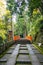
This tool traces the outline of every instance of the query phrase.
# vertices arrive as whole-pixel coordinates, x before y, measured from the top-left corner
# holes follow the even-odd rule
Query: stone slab
[[[12,54],[13,50],[12,49],[8,51],[7,50],[6,54]]]
[[[31,47],[35,48],[31,43],[30,47],[33,48]]]
[[[6,63],[0,63],[0,65],[6,65]]]
[[[7,65],[15,65],[17,56],[19,51],[20,44],[17,44],[16,48],[15,49],[8,60],[6,64]]]
[[[19,47],[22,48],[28,48],[26,47]]]
[[[7,62],[7,59],[0,59],[0,62]]]
[[[11,54],[6,54],[0,59],[9,59]]]
[[[17,46],[15,45],[13,45],[9,48],[13,49]]]
[[[20,50],[19,53],[26,54],[26,53],[29,54],[27,50]]]
[[[32,50],[38,50],[36,48],[32,48]]]
[[[33,50],[34,53],[41,53],[37,50]]]
[[[20,47],[26,47],[26,45],[20,45]]]
[[[26,47],[20,47],[20,49],[25,50],[28,48]]]
[[[27,46],[31,59],[32,65],[40,65],[40,63],[37,57],[34,53],[30,45],[28,43]]]
[[[41,63],[42,61],[43,63],[43,55],[41,54],[36,54],[36,55]]]
[[[28,55],[19,54],[18,59],[17,57],[17,62],[30,62],[30,56]]]
[[[32,47],[35,47],[31,44],[28,44]]]
[[[33,49],[35,49],[35,47],[30,47]]]
[[[12,48],[12,50],[16,48],[14,47],[10,47],[11,50]]]

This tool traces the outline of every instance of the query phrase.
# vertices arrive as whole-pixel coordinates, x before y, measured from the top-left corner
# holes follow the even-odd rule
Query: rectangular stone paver
[[[8,60],[9,59],[11,54],[5,54],[0,60],[3,59],[1,60],[5,59]]]
[[[18,59],[17,57],[17,62],[30,62],[30,56],[28,55],[19,54]]]
[[[5,54],[12,54],[12,51],[9,51]]]
[[[16,48],[14,47],[10,47],[11,50],[12,48],[12,50]]]
[[[41,63],[42,61],[43,63],[43,55],[41,54],[36,54],[36,55]]]
[[[28,51],[29,50],[20,50],[19,53],[23,54],[27,54],[25,53],[29,54]]]
[[[22,45],[19,47],[26,47],[26,45]]]
[[[40,65],[40,63],[37,57],[34,53],[30,45],[28,43],[27,46],[31,59],[32,65]]]
[[[32,48],[32,50],[38,50],[36,48]]]
[[[17,45],[12,54],[8,60],[6,64],[7,65],[15,65],[17,56],[19,51],[20,44],[17,44]]]
[[[26,47],[26,45],[22,45],[19,47]]]
[[[7,62],[7,59],[0,59],[0,62]]]
[[[33,50],[34,53],[41,53],[37,50]]]
[[[35,47],[30,47],[33,49],[35,49]]]
[[[16,45],[13,45],[9,48],[11,49],[15,49]]]
[[[35,47],[31,44],[30,45],[31,47]]]
[[[12,49],[6,52],[8,54],[12,54],[13,50]]]
[[[28,48],[26,47],[20,47],[20,49],[25,50]]]
[[[1,62],[0,61],[0,65],[6,65],[6,63],[4,61],[3,63]]]

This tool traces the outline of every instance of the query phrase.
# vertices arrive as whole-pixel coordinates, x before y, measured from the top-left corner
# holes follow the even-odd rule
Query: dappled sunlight
[[[33,10],[33,14],[40,14],[40,10],[38,8]]]
[[[7,8],[6,4],[6,0],[0,0],[0,17],[1,17],[5,14],[6,10],[6,6]]]

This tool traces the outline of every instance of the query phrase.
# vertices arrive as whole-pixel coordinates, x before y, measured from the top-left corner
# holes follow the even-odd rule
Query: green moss
[[[37,44],[33,44],[34,47],[38,50],[39,50],[40,53],[43,54],[43,46],[38,46]]]
[[[1,55],[0,53],[0,58],[2,58],[4,56],[11,46],[5,50]]]

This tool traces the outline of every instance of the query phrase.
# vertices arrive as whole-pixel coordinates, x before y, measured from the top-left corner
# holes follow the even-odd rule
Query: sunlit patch
[[[0,17],[2,17],[5,13],[7,5],[6,4],[6,0],[0,0]]]
[[[38,8],[33,10],[33,14],[37,14],[40,13],[39,9]]]
[[[14,14],[13,17],[13,19],[12,19],[15,25],[16,23],[16,14]]]

